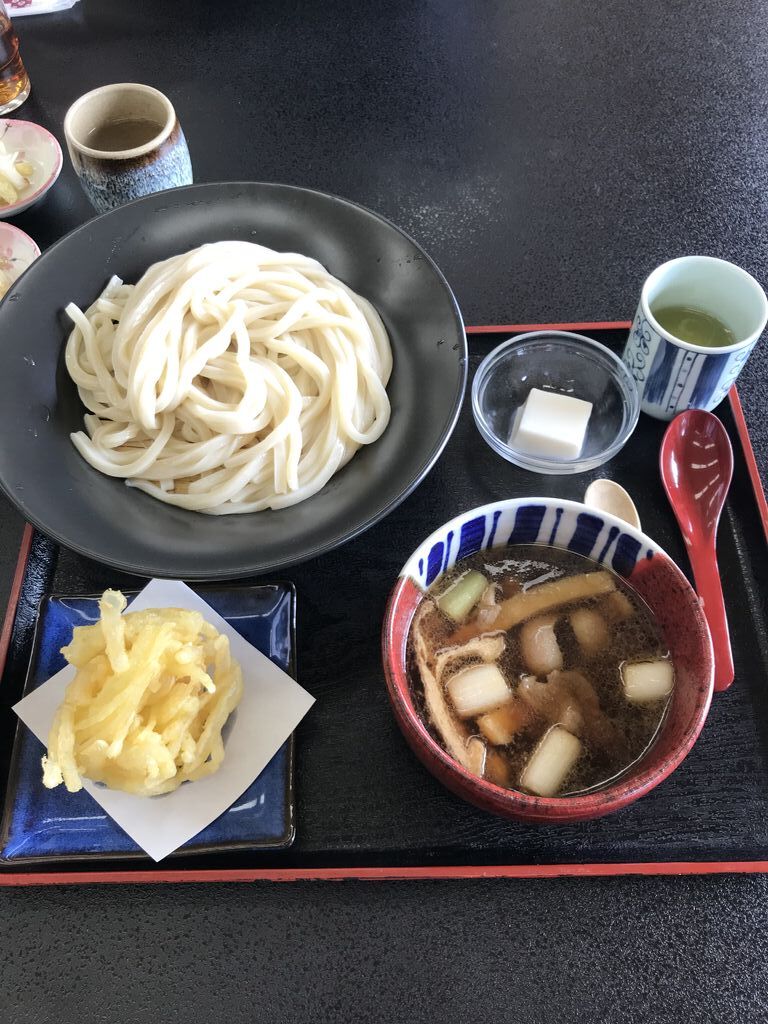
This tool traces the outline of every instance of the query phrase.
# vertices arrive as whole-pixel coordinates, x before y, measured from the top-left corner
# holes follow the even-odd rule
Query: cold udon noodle
[[[89,413],[84,418],[86,430],[70,435],[78,451],[93,467],[172,505],[213,514],[244,513],[293,505],[317,493],[360,447],[378,440],[389,422],[390,404],[385,390],[393,364],[387,331],[373,306],[307,256],[277,252],[247,241],[212,243],[152,265],[135,286],[113,277],[100,297],[84,312],[71,303],[66,310],[75,325],[66,347],[66,366]]]

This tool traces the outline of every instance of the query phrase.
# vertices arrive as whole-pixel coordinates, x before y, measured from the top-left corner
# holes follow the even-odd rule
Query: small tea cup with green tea
[[[641,396],[642,410],[655,418],[668,420],[688,408],[712,409],[720,403],[734,382],[764,330],[768,319],[768,301],[762,288],[752,276],[732,263],[708,256],[687,256],[672,260],[655,269],[644,283],[636,315],[624,350],[623,359],[635,378]]]

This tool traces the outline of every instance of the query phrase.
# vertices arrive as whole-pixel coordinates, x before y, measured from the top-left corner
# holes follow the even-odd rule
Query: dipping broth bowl
[[[580,503],[549,498],[526,498],[499,501],[468,511],[439,528],[419,546],[406,563],[389,598],[383,626],[382,645],[385,676],[395,715],[408,743],[427,768],[452,792],[485,810],[504,817],[543,823],[560,823],[598,818],[623,808],[645,794],[669,776],[689,752],[704,725],[712,697],[714,666],[710,634],[695,592],[675,563],[652,539],[613,516],[590,509]],[[544,798],[498,786],[467,771],[445,751],[422,716],[407,668],[407,643],[412,620],[426,588],[461,559],[477,551],[515,544],[542,544],[588,556],[625,579],[648,604],[662,631],[675,666],[676,682],[659,734],[648,750],[616,780],[581,795]]]

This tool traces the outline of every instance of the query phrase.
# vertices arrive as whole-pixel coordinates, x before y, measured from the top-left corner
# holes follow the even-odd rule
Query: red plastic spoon
[[[727,689],[734,680],[734,672],[728,626],[716,554],[716,534],[721,513],[733,473],[733,451],[727,432],[718,418],[708,411],[692,409],[679,414],[668,426],[661,445],[660,468],[664,487],[686,543],[697,590],[712,636],[715,664],[715,691]]]

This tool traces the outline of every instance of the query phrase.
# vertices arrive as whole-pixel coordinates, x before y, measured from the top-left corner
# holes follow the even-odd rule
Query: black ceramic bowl
[[[82,554],[139,575],[205,579],[236,577],[277,569],[322,553],[361,533],[386,515],[418,485],[438,458],[456,423],[466,381],[466,343],[459,310],[444,277],[417,244],[388,221],[351,202],[310,190],[274,184],[228,183],[193,186],[148,196],[84,224],[48,250],[11,289],[0,308],[0,486],[27,519],[56,540]],[[318,495],[285,510],[219,517],[173,508],[92,469],[75,451],[68,434],[82,426],[83,407],[64,367],[63,352],[69,326],[62,311],[68,302],[89,306],[112,274],[134,283],[150,264],[208,242],[228,239],[251,240],[279,250],[300,252],[312,257],[375,305],[389,330],[395,365],[388,388],[393,416],[381,440],[359,451]]]

